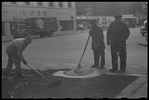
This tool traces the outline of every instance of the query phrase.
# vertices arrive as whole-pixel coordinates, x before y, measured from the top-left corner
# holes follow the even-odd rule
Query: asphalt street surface
[[[65,71],[69,69],[76,68],[79,61],[83,52],[84,47],[87,40],[88,35],[88,31],[83,33],[79,32],[67,32],[66,34],[62,34],[51,36],[53,37],[37,38],[33,39],[32,44],[27,47],[23,54],[25,58],[29,65],[30,65],[39,71],[48,78],[53,81],[61,80],[61,84],[57,86],[47,87],[48,81],[43,78],[33,71],[28,67],[22,64],[23,72],[31,77],[28,77],[23,80],[14,80],[10,79],[2,80],[2,98],[8,98],[12,95],[17,98],[74,98],[114,98],[125,88],[130,84],[137,79],[142,75],[147,75],[147,48],[137,44],[140,40],[145,39],[139,32],[139,28],[130,28],[131,33],[129,38],[127,42],[127,71],[130,75],[129,76],[125,75],[112,75],[104,73],[96,77],[90,78],[69,78],[54,76],[52,74],[58,71]],[[92,69],[90,67],[93,63],[93,53],[91,49],[91,38],[88,45],[88,46],[81,64],[83,67],[82,72],[86,67]],[[105,54],[106,63],[104,67],[108,69],[111,68],[111,59],[110,46],[106,45]],[[5,52],[5,49],[8,43],[9,42],[2,42],[2,68],[5,69],[7,64],[7,56]],[[104,35],[105,45],[106,43],[106,32],[105,30]],[[140,74],[136,76],[132,74]],[[68,65],[73,65],[72,67]],[[15,67],[12,68],[15,69]]]

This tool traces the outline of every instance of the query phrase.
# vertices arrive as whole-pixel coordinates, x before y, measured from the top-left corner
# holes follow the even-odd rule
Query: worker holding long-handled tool
[[[26,65],[36,72],[37,73],[44,78],[49,82],[51,83],[47,85],[50,86],[57,85],[61,83],[60,81],[55,81],[55,82],[50,80],[36,70],[34,68],[27,64],[26,60],[24,58],[22,52],[23,54],[23,52],[26,48],[31,42],[32,41],[31,37],[27,37],[25,38],[20,38],[16,39],[9,43],[7,47],[6,48],[6,52],[8,56],[8,61],[6,69],[5,74],[4,76],[6,77],[10,75],[11,70],[13,66],[13,62],[15,64],[16,68],[17,74],[16,78],[24,78],[24,77],[21,72],[21,61]]]
[[[77,69],[74,70],[74,72],[78,73],[79,71],[82,67],[80,63],[81,63],[83,57],[88,43],[90,36],[92,37],[92,47],[94,54],[94,65],[90,66],[93,67],[98,67],[99,69],[104,68],[105,62],[105,51],[104,53],[105,45],[103,39],[104,39],[103,32],[102,28],[101,28],[97,25],[95,20],[93,20],[90,22],[91,26],[91,30],[90,30],[88,38],[83,52],[82,56],[78,65]],[[100,68],[99,65],[99,58],[101,55],[101,59]]]
[[[94,65],[90,66],[92,67],[96,67],[100,69],[104,68],[105,62],[105,53],[104,48],[105,50],[104,38],[103,31],[101,27],[100,27],[96,24],[96,20],[92,20],[90,23],[92,28],[91,29],[89,33],[89,34],[92,38],[92,48],[94,56]],[[99,61],[101,55],[101,59],[100,66],[99,65]]]
[[[77,67],[78,68],[73,71],[76,73],[78,73],[81,68],[82,68],[81,63],[83,57],[85,52],[86,48],[87,47],[90,36],[89,34],[87,41],[82,55],[78,65]]]
[[[27,64],[27,63],[23,56],[23,52],[26,48],[31,42],[32,41],[31,37],[28,37],[24,38],[19,38],[14,40],[10,42],[6,48],[6,52],[8,56],[8,61],[6,69],[5,76],[9,76],[13,66],[13,62],[15,64],[17,73],[17,77],[20,78],[18,77],[23,77],[21,71],[21,60],[26,66]]]

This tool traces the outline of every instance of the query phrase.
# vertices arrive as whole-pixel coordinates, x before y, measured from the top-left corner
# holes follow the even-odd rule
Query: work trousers
[[[105,64],[105,53],[104,49],[96,48],[97,49],[93,49],[94,59],[94,65],[99,66],[99,63],[100,57],[101,55],[101,59],[100,66],[104,66]]]
[[[8,61],[6,69],[7,74],[10,74],[11,71],[13,66],[13,62],[15,64],[17,73],[21,73],[21,63],[20,59],[16,56],[18,55],[14,53],[10,53],[6,52],[8,56]]]
[[[118,70],[118,54],[120,57],[120,70],[126,70],[126,56],[127,58],[126,49],[126,41],[116,40],[118,41],[112,41],[111,44],[111,49],[112,63],[112,69],[117,70]]]

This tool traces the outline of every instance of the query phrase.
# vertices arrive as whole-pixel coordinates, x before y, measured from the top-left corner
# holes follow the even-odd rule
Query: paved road
[[[25,57],[29,64],[38,69],[43,69],[46,67],[52,68],[52,65],[61,64],[78,64],[79,61],[81,57],[88,35],[88,32],[81,33],[81,32],[71,32],[66,34],[60,35],[56,35],[52,37],[44,38],[37,38],[32,41],[33,44],[29,45],[25,51],[24,53],[24,57]],[[139,28],[133,28],[132,27],[130,36],[127,42],[127,71],[131,71],[131,73],[139,73],[146,74],[147,72],[147,48],[142,46],[138,45],[138,42],[143,39],[145,38],[141,36],[139,32]],[[81,64],[85,66],[89,66],[93,64],[93,53],[91,49],[91,40],[90,38],[89,44],[85,53],[85,55],[83,59]],[[104,66],[108,67],[106,68],[111,67],[111,61],[110,46],[108,46],[106,45],[105,53],[106,65]],[[6,46],[9,43],[7,42],[3,42],[2,45],[2,65],[3,69],[6,65],[7,61],[7,56],[4,50],[5,50]],[[106,43],[106,31],[104,32],[105,38],[105,45]],[[22,64],[23,69],[24,68],[28,68],[27,67]]]
[[[28,62],[31,66],[37,69],[44,70],[49,69],[55,71],[45,72],[42,73],[48,74],[47,77],[56,79],[54,78],[57,78],[51,75],[51,74],[59,70],[71,68],[72,69],[76,68],[81,56],[88,36],[88,32],[87,31],[83,33],[79,32],[71,32],[66,34],[58,35],[54,35],[53,37],[43,38],[34,38],[32,44],[28,46],[24,53],[24,56]],[[114,76],[116,75],[107,76],[110,74],[104,74],[97,77],[89,79],[71,79],[60,77],[56,77],[62,81],[62,85],[53,89],[49,89],[49,93],[45,92],[48,90],[40,88],[37,91],[37,87],[41,87],[41,83],[42,83],[46,81],[42,78],[38,84],[34,87],[32,92],[30,92],[27,94],[22,93],[20,96],[25,97],[37,97],[35,96],[42,97],[48,97],[48,95],[52,97],[89,97],[91,98],[96,97],[100,98],[101,97],[116,97],[120,92],[121,91],[138,78],[138,76],[130,76],[128,77],[124,76],[120,77],[119,75]],[[138,45],[138,42],[143,39],[144,39],[139,32],[139,28],[132,28],[134,29],[130,29],[131,33],[129,38],[127,42],[127,57],[128,55],[127,64],[127,73],[132,74],[148,75],[147,74],[147,48],[142,46]],[[86,68],[90,69],[90,67],[93,63],[93,53],[91,49],[91,38],[90,40],[86,52],[81,64],[83,66],[82,70],[85,70]],[[105,64],[106,69],[111,68],[111,60],[110,47],[106,45],[105,54],[106,58],[106,66]],[[5,67],[7,63],[7,56],[4,50],[5,50],[6,46],[9,42],[3,42],[2,45],[2,68],[6,68]],[[28,67],[22,64],[23,69],[29,69]],[[104,32],[105,38],[105,45],[106,43],[106,31]],[[34,84],[32,83],[33,84],[28,87],[30,89]],[[42,93],[38,92],[38,93],[35,92],[42,90]],[[117,84],[119,83],[123,84],[121,85]],[[49,94],[51,92],[53,94]],[[108,86],[109,88],[106,87]],[[112,91],[107,91],[110,90]]]

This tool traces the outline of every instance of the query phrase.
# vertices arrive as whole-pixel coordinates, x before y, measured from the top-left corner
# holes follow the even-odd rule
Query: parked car
[[[148,29],[147,24],[147,20],[145,20],[142,27],[140,28],[140,32],[142,35],[143,37],[146,33],[147,35],[147,29],[148,31],[147,27]]]

